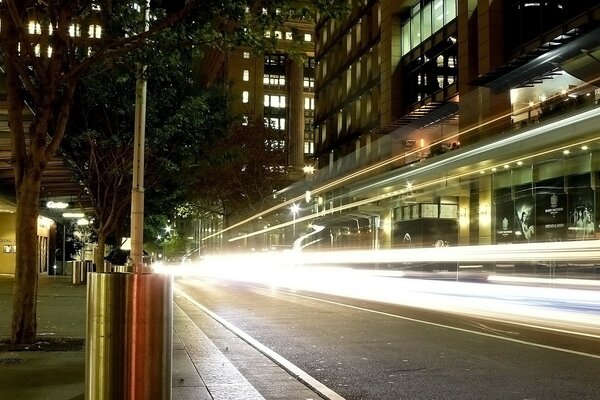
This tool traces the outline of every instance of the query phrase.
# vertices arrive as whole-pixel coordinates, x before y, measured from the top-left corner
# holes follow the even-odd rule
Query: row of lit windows
[[[102,32],[102,27],[96,24],[92,24],[88,26],[88,35],[90,38],[94,38],[98,39],[101,38]],[[40,23],[34,21],[30,21],[28,25],[28,33],[32,35],[41,35],[41,27]],[[69,27],[69,35],[72,37],[81,37],[81,28],[80,24],[71,24]],[[48,32],[51,36],[53,32],[53,27],[50,23],[48,26]]]
[[[286,79],[285,75],[275,74],[264,74],[263,79],[263,84],[269,86],[285,86],[286,84]]]
[[[264,95],[264,107],[281,108],[286,108],[286,96],[280,95]],[[304,110],[315,110],[315,98],[304,97]],[[242,91],[242,103],[246,104],[249,103],[249,91]]]
[[[263,79],[263,84],[269,86],[286,86],[286,79],[285,75],[277,74],[264,74]],[[315,81],[313,77],[303,77],[303,84],[304,88],[314,88]],[[248,69],[244,69],[242,75],[242,80],[246,82],[250,80],[250,72]]]
[[[279,108],[285,108],[286,106],[286,97],[282,95],[264,95],[264,106],[266,107]]]
[[[291,32],[284,32],[277,30],[276,30],[272,32],[270,31],[265,31],[264,34],[265,37],[268,38],[274,37],[276,39],[280,39],[278,40],[284,39],[284,35],[285,36],[285,40],[293,40],[293,33]],[[304,33],[302,37],[304,42],[312,42],[312,34],[308,33]]]
[[[457,14],[457,0],[434,0],[432,1],[422,0],[411,8],[411,16],[402,24],[402,55],[406,54],[411,50],[416,47],[444,26],[456,18]]]

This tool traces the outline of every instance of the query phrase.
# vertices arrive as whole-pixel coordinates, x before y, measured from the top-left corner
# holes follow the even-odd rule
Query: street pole
[[[130,256],[133,268],[132,273],[91,273],[88,285],[85,396],[86,400],[111,400],[115,399],[130,400],[172,400],[172,316],[173,310],[172,287],[172,276],[148,272],[143,261],[144,173],[144,156],[147,83],[144,76],[145,66],[139,66],[140,75],[136,82],[136,94],[134,138],[133,179],[131,203],[131,245]],[[145,30],[149,29],[149,0],[145,0],[144,18]]]
[[[131,213],[131,245],[130,256],[132,261],[134,273],[142,273],[144,268],[143,261],[143,230],[144,208],[144,171],[145,153],[144,149],[145,143],[145,127],[146,111],[147,81],[144,75],[146,66],[140,66],[138,71],[139,75],[136,81],[136,102],[135,109],[134,142],[133,177],[132,188]],[[145,17],[147,26],[149,8],[146,6]]]

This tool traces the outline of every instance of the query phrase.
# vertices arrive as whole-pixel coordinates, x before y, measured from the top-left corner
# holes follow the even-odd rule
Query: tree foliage
[[[78,83],[93,67],[111,68],[117,65],[132,66],[138,63],[150,64],[167,49],[179,46],[198,50],[208,46],[227,47],[245,43],[258,46],[265,44],[262,38],[265,28],[274,25],[288,14],[275,10],[288,4],[285,0],[258,1],[222,0],[158,0],[153,2],[149,22],[146,28],[145,9],[140,9],[138,1],[118,0],[3,0],[0,4],[0,57],[5,77],[17,203],[16,222],[19,227],[16,236],[17,248],[11,341],[15,343],[32,343],[37,330],[36,313],[37,289],[37,223],[41,178],[50,159],[57,151],[65,134]],[[30,106],[34,116],[30,127],[24,125],[23,110]]]

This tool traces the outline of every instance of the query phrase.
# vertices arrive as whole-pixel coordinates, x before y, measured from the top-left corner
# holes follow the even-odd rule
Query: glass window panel
[[[432,23],[431,19],[432,17],[432,3],[428,3],[423,9],[421,14],[422,16],[422,40],[423,40],[431,36],[432,32]]]
[[[444,23],[446,24],[456,18],[456,0],[445,0],[445,5],[444,10],[445,8],[445,14]]]
[[[404,55],[408,53],[411,49],[410,40],[410,22],[406,22],[402,27],[402,55]]]
[[[421,43],[421,26],[420,15],[415,15],[411,20],[411,47],[414,48],[417,46]]]
[[[433,4],[432,17],[433,23],[433,27],[432,32],[436,32],[443,27],[444,23],[443,6],[444,1],[442,0],[435,0]]]
[[[278,108],[279,106],[279,97],[277,96],[271,96],[270,101],[270,102],[271,107],[275,107]]]

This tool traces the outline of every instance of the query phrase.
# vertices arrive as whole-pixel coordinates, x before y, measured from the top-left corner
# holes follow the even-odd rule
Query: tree
[[[134,85],[135,76],[129,70],[117,68],[83,79],[80,86],[70,128],[71,135],[65,139],[62,150],[77,180],[82,183],[86,197],[90,199],[94,215],[92,227],[97,236],[98,249],[95,259],[97,270],[103,271],[103,257],[107,240],[126,219],[130,205],[134,102],[133,93],[126,90]],[[190,70],[190,65],[184,61],[179,68],[168,71],[168,76],[153,73],[150,65],[147,129],[146,141],[149,145],[147,150],[146,175],[147,211],[154,215],[168,213],[181,202],[190,183],[196,174],[195,158],[201,157],[211,137],[222,134],[230,126],[229,98],[222,88],[217,86],[196,93],[188,78],[180,75],[182,70]],[[169,60],[182,59],[175,48],[170,55]],[[144,223],[150,228],[152,219]]]
[[[220,46],[244,43],[259,43],[265,29],[287,14],[276,12],[276,8],[286,4],[284,0],[262,1],[180,0],[176,2],[156,0],[149,29],[144,31],[145,21],[136,2],[107,0],[48,0],[3,0],[0,4],[0,45],[6,85],[9,121],[13,152],[12,157],[17,202],[16,221],[18,228],[16,235],[17,246],[11,341],[15,343],[32,343],[35,339],[36,327],[37,275],[36,269],[37,247],[36,242],[38,207],[42,176],[50,158],[55,154],[64,136],[77,86],[81,78],[94,66],[102,65],[109,68],[122,62],[148,64],[155,58],[159,47],[187,46],[197,48],[210,44]],[[23,111],[27,104],[33,111],[33,121],[28,128],[24,126]],[[330,5],[331,0],[318,0],[319,4]],[[268,4],[268,12],[261,12]],[[135,54],[136,59],[126,58]]]
[[[228,133],[215,141],[208,152],[208,157],[202,160],[199,166],[193,193],[199,210],[219,214],[223,217],[224,227],[228,226],[231,218],[235,216],[242,217],[244,213],[255,213],[273,202],[273,193],[290,183],[286,168],[287,161],[284,149],[280,145],[283,141],[280,132],[265,125],[261,122],[247,126],[237,125]]]

